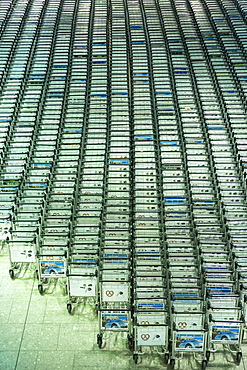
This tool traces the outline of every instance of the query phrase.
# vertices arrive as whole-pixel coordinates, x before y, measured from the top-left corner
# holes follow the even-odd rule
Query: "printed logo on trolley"
[[[178,327],[182,329],[187,327],[187,323],[185,322],[179,322],[178,325]]]
[[[109,297],[112,297],[114,295],[114,291],[110,290],[108,290],[104,293]]]
[[[141,337],[142,340],[147,341],[150,337],[150,335],[148,334],[142,334]]]

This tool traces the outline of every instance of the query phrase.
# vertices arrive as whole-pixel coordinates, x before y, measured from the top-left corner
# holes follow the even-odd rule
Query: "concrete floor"
[[[78,307],[73,316],[68,314],[66,306],[66,296],[62,287],[59,283],[43,296],[40,295],[37,288],[37,281],[34,277],[34,271],[29,270],[21,277],[12,281],[9,276],[9,261],[7,248],[5,246],[0,252],[0,370],[44,370],[51,369],[55,370],[104,369],[112,370],[137,369],[170,369],[164,363],[161,356],[147,355],[142,358],[140,363],[135,366],[130,352],[126,346],[126,337],[121,338],[121,334],[111,336],[102,350],[98,348],[96,341],[98,330],[98,321],[92,306]],[[233,369],[242,370],[247,369],[247,338],[242,345],[243,359],[238,367],[235,363],[232,355],[224,348],[211,356],[207,369]],[[192,356],[188,356],[181,361],[176,362],[175,368],[183,370],[201,369],[200,363],[196,362]]]

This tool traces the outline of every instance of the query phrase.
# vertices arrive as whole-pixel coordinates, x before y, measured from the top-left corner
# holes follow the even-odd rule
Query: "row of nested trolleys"
[[[39,292],[43,295],[54,278],[65,282],[68,293],[67,309],[71,313],[84,298],[96,304],[99,320],[98,346],[102,347],[111,332],[125,332],[135,360],[150,350],[162,353],[171,366],[187,352],[193,353],[205,369],[211,352],[217,350],[217,344],[225,343],[236,356],[237,364],[241,359],[241,340],[245,321],[246,271],[246,148],[246,6],[243,1],[146,1],[50,1],[0,2],[1,36],[0,134],[1,156],[1,239],[9,248],[12,278],[19,277],[30,263],[37,272]]]

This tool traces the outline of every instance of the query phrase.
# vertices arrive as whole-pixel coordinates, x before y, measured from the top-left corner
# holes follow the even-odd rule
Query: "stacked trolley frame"
[[[42,123],[45,133],[42,138],[43,140],[35,147],[37,155],[40,147],[53,156],[52,167],[49,179],[49,191],[47,195],[46,200],[41,219],[37,244],[38,286],[41,295],[49,288],[50,283],[60,281],[65,285],[66,281],[68,248],[71,232],[71,226],[73,210],[73,202],[75,198],[75,185],[78,171],[78,167],[80,148],[80,132],[77,139],[75,134],[69,132],[66,123],[67,113],[69,110],[69,100],[71,88],[70,81],[72,74],[71,61],[73,56],[74,34],[75,25],[78,3],[76,2],[73,7],[69,8],[66,3],[62,9],[63,3],[59,4],[60,8],[58,14],[61,12],[61,24],[66,19],[65,25],[59,27],[59,23],[55,21],[54,28],[55,33],[69,27],[69,37],[67,42],[63,42],[63,46],[61,50],[61,40],[52,38],[52,50],[54,50],[54,57],[49,59],[49,69],[46,74],[45,81],[47,88],[44,93],[43,109],[47,114],[47,119]],[[56,135],[47,137],[46,131],[53,128]],[[58,50],[63,52],[55,55]]]
[[[103,148],[102,143],[105,138],[105,132],[100,125],[103,121],[101,116],[96,123],[96,116],[94,100],[98,95],[98,85],[99,79],[93,80],[94,66],[96,62],[91,55],[95,52],[93,44],[94,1],[85,10],[79,9],[77,15],[77,24],[75,29],[80,28],[80,22],[86,27],[89,37],[83,37],[75,32],[73,48],[72,71],[72,84],[70,92],[69,107],[66,113],[66,129],[67,135],[71,135],[71,139],[76,137],[78,144],[78,156],[74,158],[76,169],[75,191],[73,199],[73,206],[69,247],[67,278],[68,297],[67,306],[68,313],[72,314],[81,307],[84,308],[86,303],[91,304],[94,309],[97,302],[98,288],[97,278],[98,264],[99,232],[100,216],[102,205],[103,181],[103,171],[104,163],[102,159]],[[99,53],[103,55],[104,51],[100,49]],[[104,46],[96,46],[96,48],[104,48]]]
[[[95,71],[93,77],[107,80],[107,91],[98,86],[98,92],[101,96],[96,103],[95,112],[99,112],[99,102],[102,101],[102,117],[105,136],[104,141],[105,149],[103,177],[104,181],[100,231],[99,272],[99,297],[98,306],[99,332],[97,337],[98,347],[102,347],[110,337],[113,332],[122,336],[130,335],[131,323],[131,273],[132,269],[131,248],[131,236],[132,212],[131,195],[133,186],[130,172],[131,166],[131,130],[129,116],[130,102],[128,81],[127,48],[126,40],[122,38],[124,27],[121,18],[122,11],[114,10],[117,6],[108,1],[104,7],[98,5],[96,14],[105,20],[106,41],[102,47],[101,55],[105,55],[105,59],[101,59],[100,63],[104,62],[104,67],[95,66]],[[99,30],[103,30],[103,26],[95,27],[95,36]],[[98,42],[105,40],[102,33],[102,39],[97,37]]]
[[[2,192],[6,193],[12,205],[11,231],[8,240],[10,256],[10,268],[9,272],[12,279],[19,276],[22,270],[28,268],[31,263],[32,267],[36,261],[36,246],[40,216],[48,187],[50,167],[49,162],[45,161],[34,155],[34,151],[38,144],[39,130],[38,119],[40,112],[42,82],[43,78],[35,73],[35,61],[40,40],[44,20],[49,8],[48,1],[41,4],[37,2],[25,2],[22,6],[18,5],[11,9],[11,21],[15,22],[15,28],[9,30],[2,39],[9,38],[8,33],[12,31],[11,41],[7,47],[8,62],[2,79],[1,90],[1,101],[6,103],[8,128],[5,132],[5,142],[1,156],[1,170]],[[24,40],[19,48],[17,41],[19,37]]]
[[[235,282],[235,268],[233,264],[232,249],[232,241],[241,238],[241,231],[232,217],[238,208],[241,217],[246,217],[245,205],[246,201],[245,189],[247,184],[243,181],[243,168],[240,161],[241,155],[236,142],[235,121],[241,119],[241,106],[246,110],[246,104],[240,96],[239,115],[233,115],[228,100],[229,93],[235,93],[242,97],[241,86],[238,82],[238,76],[234,68],[231,68],[231,59],[234,59],[234,49],[228,49],[225,45],[225,32],[229,29],[226,20],[219,33],[213,18],[220,17],[216,19],[221,22],[220,7],[215,6],[210,13],[206,3],[202,1],[203,11],[205,15],[205,25],[210,31],[210,37],[202,37],[202,29],[199,36],[203,54],[209,66],[209,74],[207,90],[214,99],[214,103],[211,107],[213,115],[205,121],[204,130],[211,162],[211,169],[217,189],[216,188],[222,226],[216,232],[215,237],[219,239],[218,248],[213,250],[202,248],[203,256],[203,269],[205,278],[206,292],[209,300],[208,304],[209,322],[208,353],[212,350],[216,350],[219,343],[228,344],[230,351],[236,354],[236,361],[239,365],[242,356],[241,347],[243,324],[242,304],[239,299],[239,289]],[[197,17],[192,8],[188,5],[190,11],[195,22],[197,35],[199,35],[199,27]],[[218,44],[217,48],[209,54],[209,46]],[[225,76],[225,66],[231,69],[231,75]]]
[[[135,183],[134,200],[134,206],[133,235],[134,239],[133,250],[133,325],[132,343],[134,363],[139,363],[146,354],[160,354],[167,364],[169,357],[169,328],[167,282],[168,275],[166,263],[165,229],[164,225],[165,217],[163,201],[163,184],[161,140],[158,122],[156,99],[154,87],[155,77],[152,67],[152,57],[159,71],[160,56],[157,49],[152,49],[153,43],[157,42],[160,37],[160,31],[154,32],[153,39],[149,36],[148,23],[145,16],[144,4],[140,1],[135,3],[125,3],[125,9],[127,22],[131,63],[133,111],[134,156],[133,173]]]

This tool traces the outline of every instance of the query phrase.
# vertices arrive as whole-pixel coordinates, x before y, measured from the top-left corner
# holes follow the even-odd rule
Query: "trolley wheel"
[[[237,366],[238,364],[239,366],[242,358],[242,352],[237,352],[236,359]]]
[[[44,289],[42,284],[38,284],[38,290],[40,294],[40,295],[44,295]]]
[[[138,355],[137,354],[133,354],[133,359],[135,364],[139,363],[138,362]]]
[[[15,274],[13,269],[10,269],[9,272],[10,278],[13,280],[15,280]]]
[[[164,357],[164,360],[165,364],[168,364],[169,360],[169,355],[167,352]]]
[[[102,338],[102,334],[98,334],[97,337],[97,343],[99,348],[102,348],[102,344],[103,342]]]
[[[171,359],[170,362],[170,368],[173,369],[174,369],[175,365],[175,359]]]
[[[210,351],[206,351],[206,360],[209,361],[210,357]]]
[[[10,269],[9,272],[10,277],[13,281],[15,278],[14,270],[12,269]]]
[[[71,315],[73,310],[72,309],[72,305],[73,304],[69,303],[67,305],[67,310],[70,315]]]
[[[202,361],[202,365],[201,369],[204,370],[205,370],[207,366],[207,362],[208,361],[204,360]]]

